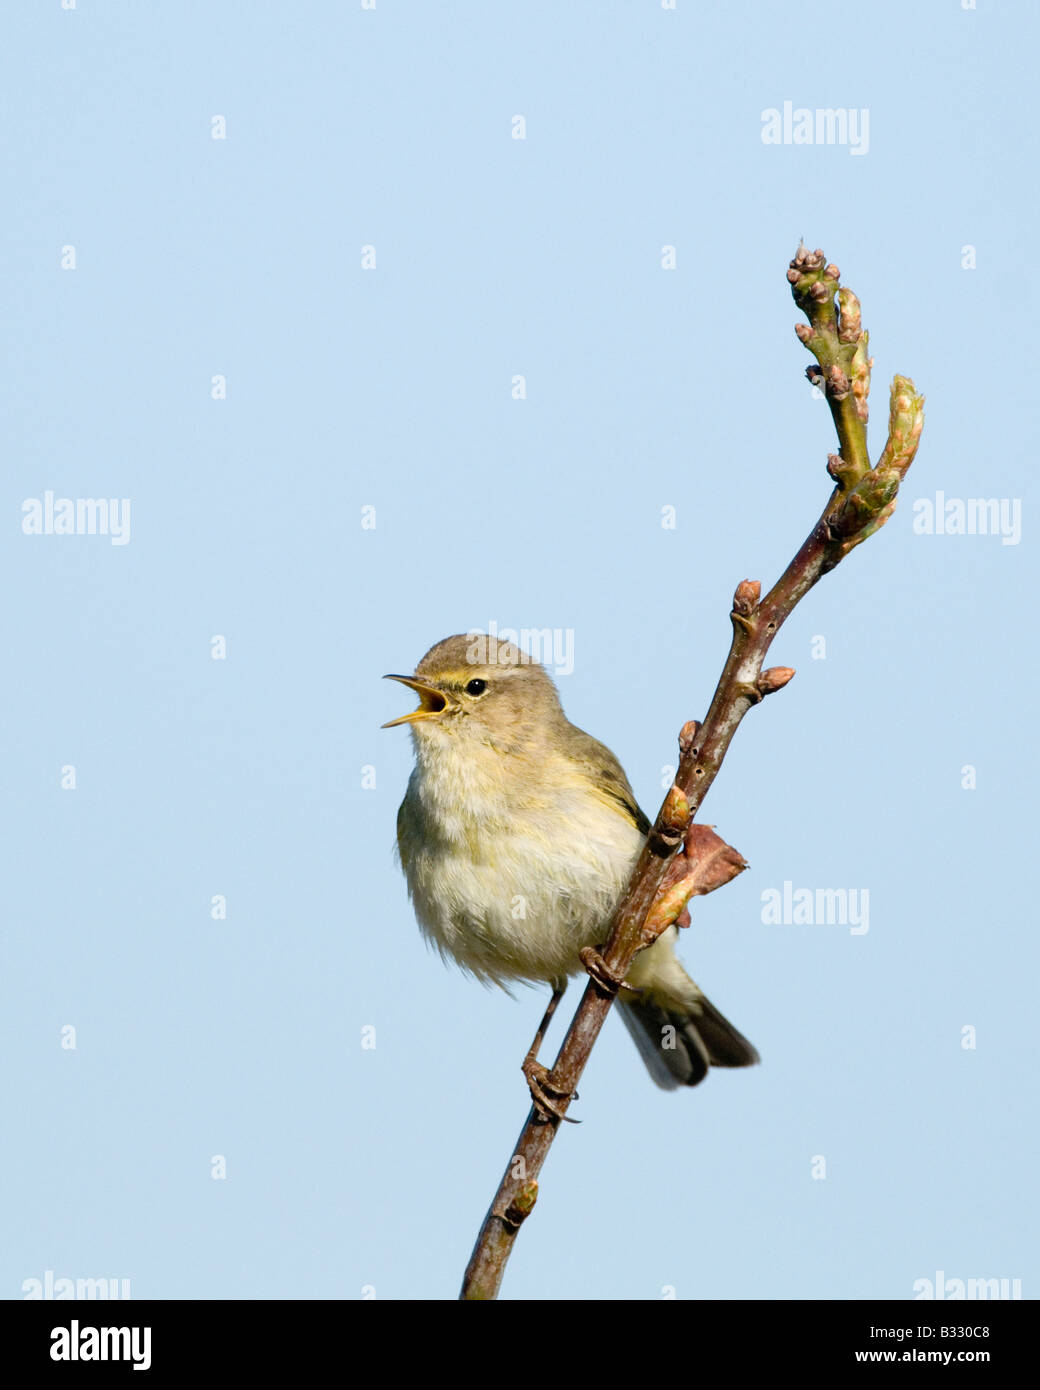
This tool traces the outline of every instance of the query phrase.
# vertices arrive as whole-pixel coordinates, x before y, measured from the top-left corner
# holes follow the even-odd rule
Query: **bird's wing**
[[[397,830],[397,845],[398,855],[402,869],[407,873],[410,854],[408,843],[410,826],[406,824],[407,816],[406,802],[402,801],[398,810],[396,826]]]
[[[621,809],[632,824],[644,835],[649,831],[651,822],[641,809],[621,765],[611,750],[590,735],[572,725],[577,738],[573,742],[573,750],[584,762],[590,774],[590,779],[598,783],[603,797]]]

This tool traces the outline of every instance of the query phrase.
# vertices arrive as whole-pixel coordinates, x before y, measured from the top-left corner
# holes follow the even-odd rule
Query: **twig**
[[[688,722],[680,733],[680,761],[673,787],[667,794],[616,911],[599,966],[591,977],[549,1077],[554,1094],[564,1097],[557,1108],[564,1113],[616,994],[609,981],[623,979],[636,955],[676,918],[690,892],[676,894],[677,883],[702,893],[719,884],[696,885],[714,848],[702,838],[708,828],[691,825],[745,713],[765,696],[785,686],[795,672],[783,666],[762,670],[763,660],[777,632],[803,596],[853,548],[881,527],[892,513],[900,483],[913,460],[923,424],[923,402],[910,379],[896,375],[891,388],[888,439],[877,466],[871,468],[865,439],[871,362],[867,355],[868,336],[861,326],[859,301],[848,289],[840,288],[838,267],[826,264],[823,253],[801,247],[787,270],[793,296],[809,320],[795,331],[818,361],[806,374],[826,393],[838,435],[841,453],[828,456],[828,470],[836,484],[820,518],[783,574],[763,600],[759,581],[745,580],[736,588],[731,615],[733,634],[729,654],[704,722]],[[538,1175],[559,1126],[532,1108],[481,1230],[465,1274],[462,1299],[495,1299],[517,1232],[537,1201]],[[692,866],[677,876],[674,856],[681,844]]]

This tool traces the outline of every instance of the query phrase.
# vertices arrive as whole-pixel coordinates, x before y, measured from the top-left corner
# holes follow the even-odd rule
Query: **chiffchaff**
[[[568,977],[583,970],[580,950],[601,944],[650,825],[612,751],[567,721],[550,675],[513,644],[475,634],[449,636],[426,652],[413,677],[389,676],[417,692],[421,707],[383,726],[410,724],[416,761],[396,822],[400,858],[421,930],[442,952],[484,982],[545,981],[554,987],[554,1004]],[[698,1084],[711,1066],[738,1067],[758,1062],[756,1050],[713,1006],[681,966],[675,954],[677,929],[673,926],[632,962],[620,1000],[621,1013],[655,1082],[663,1088]],[[525,1063],[537,1104],[540,1093]]]

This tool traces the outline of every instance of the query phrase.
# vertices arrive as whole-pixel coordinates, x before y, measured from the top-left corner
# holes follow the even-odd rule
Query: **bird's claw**
[[[529,1088],[535,1109],[543,1121],[560,1120],[576,1124],[581,1122],[565,1114],[552,1099],[573,1101],[578,1099],[578,1092],[569,1093],[558,1090],[551,1083],[549,1070],[529,1053],[521,1066]]]
[[[588,946],[582,948],[579,953],[581,961],[590,977],[603,993],[612,998],[616,996],[621,989],[633,996],[639,996],[643,991],[628,984],[622,976],[618,976],[607,964],[598,948]]]

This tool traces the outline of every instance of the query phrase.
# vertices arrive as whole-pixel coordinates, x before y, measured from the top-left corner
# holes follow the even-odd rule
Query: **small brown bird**
[[[479,633],[448,637],[426,652],[413,677],[389,676],[416,691],[421,707],[383,726],[410,724],[416,761],[398,816],[396,840],[420,928],[442,953],[484,982],[545,981],[555,991],[545,1024],[569,977],[584,970],[580,950],[600,944],[650,827],[613,752],[567,720],[549,674],[514,645]],[[620,1011],[656,1084],[664,1088],[698,1084],[711,1066],[743,1068],[760,1060],[754,1048],[716,1009],[687,974],[674,953],[678,930],[673,926],[632,962],[619,1002]],[[544,1103],[545,1070],[534,1061],[534,1047],[524,1065],[536,1104]]]

